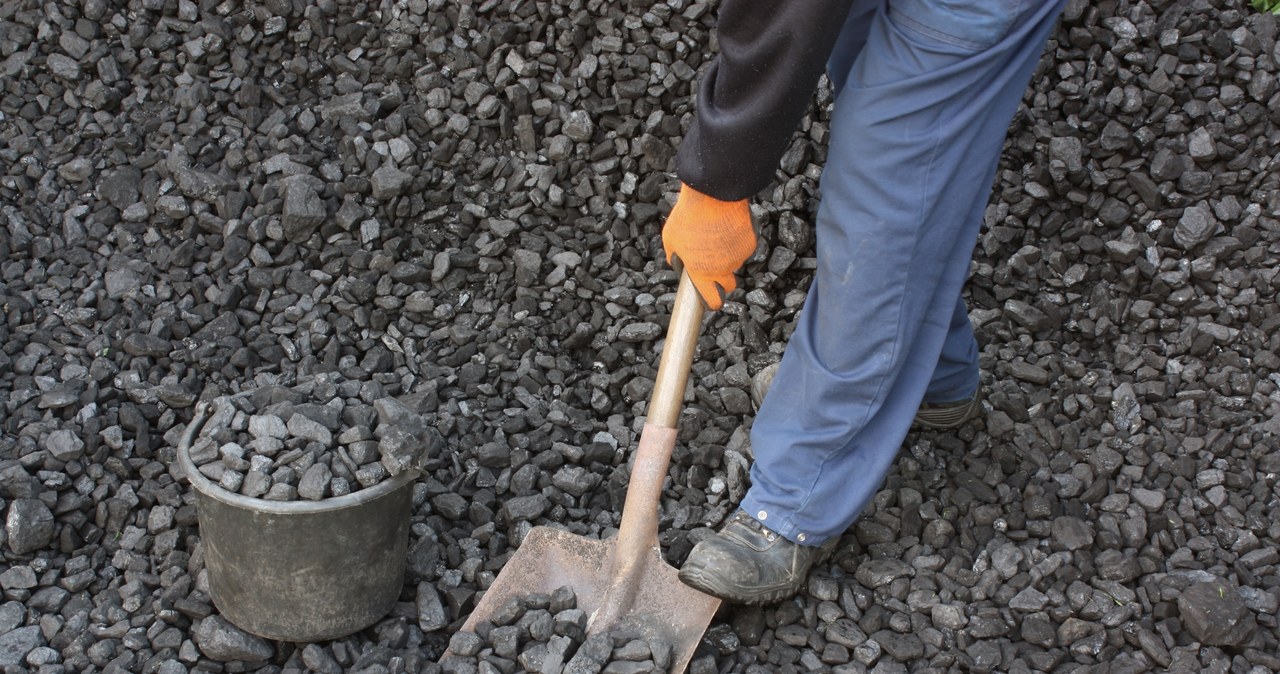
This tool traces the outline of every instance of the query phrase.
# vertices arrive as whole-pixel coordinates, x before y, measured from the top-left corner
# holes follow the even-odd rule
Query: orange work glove
[[[662,229],[662,239],[668,262],[677,268],[682,264],[708,308],[718,310],[723,306],[724,296],[736,289],[734,274],[755,251],[757,240],[747,200],[721,201],[702,193],[682,183],[677,200]]]

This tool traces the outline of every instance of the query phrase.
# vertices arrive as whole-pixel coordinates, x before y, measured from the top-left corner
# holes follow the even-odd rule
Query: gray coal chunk
[[[753,411],[753,407],[749,394],[742,389],[731,387],[720,388],[720,397],[726,411],[731,414],[748,414]]]
[[[599,474],[590,471],[586,468],[581,466],[565,465],[552,476],[552,485],[576,497],[580,497],[600,483],[601,479]]]
[[[554,636],[548,641],[541,671],[546,672],[552,672],[561,670],[569,652],[573,649],[574,643],[572,639],[562,636]]]
[[[295,500],[296,490],[293,486],[283,483],[276,483],[271,485],[267,493],[263,496],[264,500],[277,501],[291,501]]]
[[[456,521],[461,519],[466,514],[469,504],[467,499],[458,494],[449,492],[441,494],[433,498],[431,502],[434,509],[447,519]]]
[[[348,117],[360,120],[368,118],[369,114],[364,105],[364,95],[360,92],[354,92],[329,98],[319,107],[322,118],[328,121]]]
[[[1203,126],[1194,130],[1188,137],[1188,151],[1192,159],[1201,162],[1209,162],[1216,158],[1218,154],[1215,141],[1210,131]]]
[[[1164,148],[1156,151],[1151,160],[1151,177],[1158,181],[1170,181],[1179,179],[1187,168],[1181,156],[1169,149]]]
[[[97,196],[118,209],[122,210],[138,201],[140,195],[139,188],[142,182],[141,170],[130,165],[103,171],[103,176],[97,183],[95,187]]]
[[[546,512],[551,506],[550,500],[541,493],[528,496],[515,497],[507,500],[502,507],[510,522],[527,521],[532,521]]]
[[[594,131],[594,124],[591,119],[589,114],[583,110],[575,110],[567,115],[564,120],[562,129],[566,136],[577,142],[585,142],[590,140]]]
[[[54,387],[42,395],[40,401],[40,407],[48,409],[60,409],[73,405],[79,401],[79,397],[78,386],[69,385],[69,383],[64,383]]]
[[[235,313],[231,312],[225,312],[220,314],[197,331],[195,336],[197,340],[208,342],[216,342],[241,333],[242,327]],[[140,278],[137,284],[141,285]]]
[[[58,177],[70,183],[77,183],[93,174],[93,163],[82,157],[75,157],[77,158],[69,161],[58,168]]]
[[[514,625],[493,628],[486,639],[493,649],[493,653],[499,657],[510,660],[515,658],[519,653],[519,640],[521,629]],[[543,671],[540,669],[530,668],[530,671]]]
[[[45,641],[39,626],[28,626],[12,630],[0,637],[0,667],[17,666],[25,661],[29,653],[44,645]]]
[[[1250,638],[1257,627],[1256,621],[1235,587],[1222,580],[1194,584],[1178,596],[1177,603],[1180,619],[1190,634],[1203,644],[1217,646],[1237,646],[1243,644]]]
[[[1034,332],[1039,332],[1052,327],[1052,321],[1047,314],[1034,306],[1018,300],[1010,299],[1005,302],[1004,313],[1013,321]]]
[[[195,403],[198,398],[197,394],[187,390],[180,385],[161,384],[154,389],[157,398],[166,405],[173,408],[184,408],[189,407]]]
[[[26,612],[26,608],[21,602],[15,601],[9,601],[0,606],[0,635],[6,634],[20,625],[25,620]]]
[[[624,342],[633,343],[649,341],[655,339],[661,335],[663,331],[662,327],[652,322],[640,322],[629,324],[623,327],[618,334],[618,339]]]
[[[548,608],[553,613],[559,613],[569,609],[576,608],[576,595],[572,587],[568,586],[561,586],[552,592],[549,598],[549,603]]]
[[[229,181],[214,173],[187,168],[178,168],[175,172],[175,180],[183,194],[191,198],[214,204],[226,190]]]
[[[218,480],[219,486],[229,492],[235,493],[240,491],[242,487],[244,476],[240,472],[230,469],[225,469]]]
[[[550,639],[554,634],[554,618],[550,611],[543,609],[537,609],[527,613],[523,621],[528,624],[529,637],[535,641],[544,642]]]
[[[612,652],[612,641],[608,634],[597,633],[588,636],[572,657],[564,670],[567,674],[571,672],[581,673],[586,672],[594,673],[599,671],[609,659]]]
[[[898,578],[912,575],[912,568],[905,563],[894,559],[870,559],[865,561],[860,565],[855,573],[857,580],[867,587],[872,589],[886,585]]]
[[[284,439],[288,437],[288,429],[283,419],[274,415],[254,415],[249,418],[249,425],[248,429],[251,435],[256,438],[260,438],[264,437],[273,438]]]
[[[370,180],[373,197],[381,202],[400,195],[406,191],[413,179],[412,175],[390,165],[384,165],[375,171]]]
[[[1124,202],[1114,198],[1108,198],[1099,209],[1098,216],[1099,221],[1110,227],[1114,227],[1122,225],[1129,221],[1132,211]]]
[[[391,269],[390,274],[392,280],[399,283],[412,284],[424,282],[430,279],[430,270],[424,266],[415,262],[407,262],[403,261],[398,263]]]
[[[297,488],[298,496],[303,499],[312,500],[320,500],[326,497],[326,488],[332,476],[329,467],[323,463],[315,463],[307,469],[300,480]]]
[[[381,463],[369,463],[359,468],[356,472],[355,477],[357,482],[363,487],[371,487],[383,481],[387,477],[389,470]]]
[[[296,242],[305,242],[310,236],[324,221],[326,217],[325,206],[319,195],[306,180],[293,179],[285,181],[282,223],[286,239]]]
[[[924,656],[924,642],[914,634],[899,634],[890,630],[882,630],[871,635],[871,639],[880,644],[884,651],[899,662],[913,662]]]
[[[1184,250],[1189,251],[1205,243],[1212,238],[1217,229],[1218,223],[1210,207],[1205,204],[1199,204],[1185,209],[1176,226],[1173,233],[1174,242]]]
[[[305,645],[302,655],[303,664],[311,671],[321,674],[341,674],[343,670],[341,666],[331,654],[328,649],[318,644],[313,643]]]
[[[415,424],[420,417],[417,412],[400,400],[393,398],[382,398],[374,401],[373,405],[377,414],[379,424],[394,426]]]
[[[671,668],[672,660],[674,656],[674,643],[658,637],[651,637],[648,641],[648,647],[651,654],[651,660],[654,666],[657,671],[667,671]]]
[[[335,214],[337,224],[344,230],[350,231],[356,224],[368,216],[368,211],[349,195],[348,196]]]
[[[1073,172],[1082,170],[1084,165],[1083,158],[1083,145],[1079,138],[1071,137],[1055,137],[1050,140],[1050,161],[1061,162],[1066,171]]]
[[[430,633],[446,628],[449,623],[449,614],[438,591],[433,583],[422,582],[417,585],[416,596],[416,603],[418,626],[425,633]]]
[[[1047,604],[1049,600],[1048,596],[1033,587],[1029,587],[1024,589],[1012,598],[1009,603],[1010,608],[1028,613],[1042,610]]]
[[[935,627],[946,629],[961,629],[968,623],[968,619],[962,606],[951,604],[935,604],[931,610],[931,616],[932,622]]]
[[[1051,373],[1047,370],[1036,365],[1019,360],[1010,363],[1009,373],[1012,378],[1039,386],[1043,386],[1047,384],[1051,381],[1052,377]]]
[[[260,662],[270,659],[274,654],[274,649],[270,643],[259,637],[249,634],[217,615],[211,615],[203,620],[193,632],[193,639],[200,652],[211,659],[222,662],[240,661],[247,662]]]
[[[143,284],[143,278],[139,273],[127,267],[108,270],[103,278],[108,298],[119,299],[136,292]]]
[[[455,656],[469,657],[476,656],[484,646],[484,640],[478,635],[472,632],[457,632],[450,638],[449,645],[450,650]]]
[[[868,637],[855,621],[848,618],[839,618],[832,622],[825,631],[825,636],[828,641],[851,649],[855,648],[865,642]]]
[[[69,429],[60,429],[51,433],[46,443],[46,448],[55,459],[65,462],[78,459],[83,456],[85,447],[84,443],[76,433]]]
[[[1120,238],[1106,241],[1105,247],[1111,259],[1118,262],[1129,263],[1136,259],[1143,251],[1143,247],[1131,229],[1126,229]]]
[[[240,493],[251,498],[256,498],[264,496],[272,486],[270,477],[267,473],[257,470],[250,470],[245,474],[241,484]]]
[[[617,660],[636,662],[650,660],[652,656],[652,652],[648,643],[641,639],[635,639],[628,642],[622,646],[615,648],[612,657]]]
[[[383,465],[391,475],[399,475],[407,470],[420,468],[430,459],[443,451],[444,441],[439,431],[429,425],[426,418],[401,401],[393,398],[384,398],[375,401],[373,405],[378,417],[376,433],[379,437],[378,448]]]
[[[286,425],[292,436],[305,440],[314,441],[326,446],[331,446],[333,439],[331,431],[321,424],[302,414],[293,414]]]
[[[1140,487],[1134,487],[1130,492],[1133,501],[1141,507],[1149,512],[1155,512],[1162,508],[1166,500],[1165,494],[1163,491],[1148,489]]]
[[[1079,518],[1068,516],[1064,516],[1055,519],[1052,524],[1051,534],[1054,547],[1059,549],[1076,550],[1086,548],[1094,542],[1094,532],[1091,524]]]
[[[79,64],[73,59],[65,55],[57,53],[50,53],[46,59],[46,65],[51,73],[60,78],[67,80],[74,81],[80,79],[81,71]]]
[[[52,541],[55,526],[53,514],[43,501],[28,498],[15,500],[10,504],[5,524],[9,547],[15,554],[24,554],[44,548]]]
[[[304,403],[294,406],[294,416],[300,414],[334,432],[339,431],[342,425],[342,413],[343,407],[339,401],[334,401],[339,404],[329,404],[323,405],[312,403]]]
[[[976,642],[968,647],[965,652],[973,662],[973,670],[978,671],[993,671],[1000,663],[1003,656],[1000,647],[993,642],[984,640]]]
[[[166,357],[170,352],[173,346],[171,341],[160,337],[143,333],[132,333],[123,340],[121,347],[126,353],[135,356],[142,356],[154,358]]]
[[[520,597],[513,596],[502,602],[494,611],[490,619],[493,624],[497,626],[503,626],[513,624],[523,616],[527,607]]]
[[[398,475],[421,464],[424,457],[424,449],[415,435],[405,428],[393,427],[384,432],[379,441],[379,451],[381,458],[381,462],[391,475]]]

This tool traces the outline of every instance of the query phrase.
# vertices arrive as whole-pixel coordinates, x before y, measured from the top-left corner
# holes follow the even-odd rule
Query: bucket
[[[270,639],[297,642],[323,641],[347,636],[372,625],[390,612],[400,595],[404,583],[411,504],[411,486],[417,472],[408,471],[369,488],[317,501],[273,502],[229,492],[203,475],[191,459],[190,450],[212,413],[213,405],[202,401],[176,452],[178,464],[196,492],[198,520],[212,601],[222,616],[245,631]]]

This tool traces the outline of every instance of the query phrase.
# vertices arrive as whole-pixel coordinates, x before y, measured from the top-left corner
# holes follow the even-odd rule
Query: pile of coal
[[[309,377],[294,386],[267,386],[244,393],[220,398],[212,404],[212,413],[187,451],[201,473],[227,491],[270,501],[315,500],[341,496],[372,487],[402,472],[421,470],[444,449],[444,439],[426,416],[413,409],[413,398],[376,397],[382,392],[376,384],[323,376]]]
[[[674,646],[665,640],[644,636],[632,630],[623,629],[587,634],[590,615],[578,607],[574,590],[566,585],[549,594],[534,593],[509,599],[496,609],[489,619],[478,623],[472,631],[455,632],[449,642],[449,651],[441,663],[445,674],[467,674],[480,671],[516,671],[571,674],[637,674],[668,671],[672,664]]]

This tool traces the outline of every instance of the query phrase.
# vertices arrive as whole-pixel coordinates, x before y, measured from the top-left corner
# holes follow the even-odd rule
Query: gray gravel
[[[551,523],[593,537],[613,533],[675,285],[656,234],[678,184],[670,170],[699,70],[709,61],[714,1],[287,3],[15,0],[0,6],[0,666],[8,672],[431,672],[481,593],[531,526]],[[1280,671],[1280,374],[1280,99],[1277,18],[1236,3],[1071,0],[1012,125],[972,268],[969,298],[989,394],[987,415],[954,434],[914,433],[870,508],[797,598],[770,608],[725,608],[708,629],[690,672]],[[210,599],[192,492],[173,475],[174,450],[199,400],[280,388],[322,373],[351,383],[364,423],[312,413],[246,423],[246,453],[212,456],[241,492],[286,499],[353,490],[413,465],[414,432],[440,434],[416,484],[406,586],[390,616],[354,636],[310,645],[261,641],[222,619]],[[780,358],[815,265],[811,224],[828,127],[825,84],[755,209],[763,236],[739,291],[705,324],[661,515],[665,555],[676,564],[726,517],[746,487],[752,378]],[[481,637],[470,671],[641,671],[662,668],[637,645],[557,634],[554,617]],[[293,483],[273,479],[290,442],[366,452],[359,461],[298,464]],[[377,400],[401,400],[423,423],[391,440],[374,434]]]

